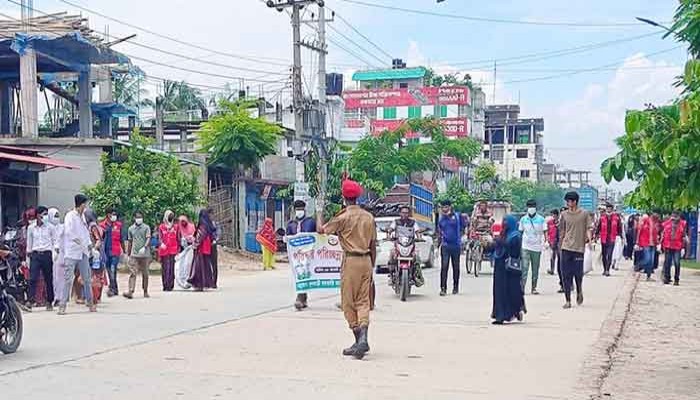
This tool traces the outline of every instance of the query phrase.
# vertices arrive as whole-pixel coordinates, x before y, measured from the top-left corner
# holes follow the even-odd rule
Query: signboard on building
[[[592,212],[596,212],[598,205],[598,192],[595,188],[588,186],[584,186],[577,190],[579,197],[579,207],[587,211]]]
[[[445,128],[445,135],[449,137],[465,137],[469,136],[470,129],[469,128],[469,120],[466,118],[444,118],[439,119]],[[375,135],[377,135],[386,130],[394,130],[400,127],[406,120],[372,120],[370,123],[370,132]],[[406,138],[414,138],[419,136],[415,133],[411,132],[406,133]]]
[[[470,94],[468,86],[453,86],[451,87],[427,87],[412,89],[405,88],[395,89],[373,89],[367,90],[345,91],[343,94],[346,109],[386,107],[416,106],[429,105],[466,105],[470,104]]]

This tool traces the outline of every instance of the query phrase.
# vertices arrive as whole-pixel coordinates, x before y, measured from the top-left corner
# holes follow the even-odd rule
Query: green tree
[[[282,138],[283,128],[262,118],[255,118],[251,116],[249,110],[251,102],[234,102],[223,101],[219,104],[222,112],[213,116],[201,125],[199,132],[198,144],[201,152],[209,154],[209,163],[213,165],[223,165],[231,168],[240,173],[246,168],[251,168],[266,156],[275,154],[278,141]]]
[[[683,75],[676,84],[684,89],[682,95],[671,104],[659,107],[649,106],[644,110],[631,110],[627,112],[625,120],[625,134],[616,140],[620,152],[602,163],[601,169],[606,182],[621,181],[626,178],[637,181],[638,185],[629,197],[630,205],[642,208],[657,207],[669,209],[674,208],[695,208],[700,202],[700,62],[697,58],[700,53],[700,2],[693,0],[682,0],[674,17],[674,23],[671,30],[678,41],[687,41],[692,58],[687,61]]]
[[[176,120],[186,118],[186,111],[199,110],[206,114],[206,103],[200,90],[189,85],[183,81],[179,82],[166,80],[163,83],[163,95],[158,97],[157,101],[162,105],[164,111],[172,113],[164,119]]]
[[[515,179],[504,182],[498,185],[503,197],[510,201],[513,211],[520,212],[526,211],[526,202],[531,199],[536,201],[538,210],[545,213],[555,208],[559,208],[563,206],[564,190],[553,184],[538,183],[526,180]]]
[[[135,73],[130,73],[116,74],[113,80],[113,93],[115,102],[134,108],[143,108],[152,107],[156,104],[149,98],[149,93],[145,88],[143,72],[138,69]]]
[[[469,192],[459,179],[454,178],[449,181],[445,192],[438,193],[436,197],[436,203],[440,204],[444,200],[450,200],[452,203],[455,210],[462,213],[466,212],[469,213],[473,210],[475,199]]]
[[[458,75],[453,73],[442,75],[438,74],[431,68],[426,68],[426,73],[424,77],[424,82],[425,86],[437,87],[445,85],[448,86],[465,86],[472,87],[472,79],[469,73],[465,74],[461,77]]]
[[[131,146],[121,148],[113,160],[105,153],[102,158],[103,177],[95,186],[83,188],[91,200],[93,209],[99,214],[103,214],[108,207],[114,207],[129,222],[137,210],[143,212],[145,221],[151,226],[156,226],[162,219],[164,211],[169,209],[178,214],[192,215],[202,203],[202,194],[197,175],[194,171],[185,171],[174,156],[149,151],[150,140],[140,135],[137,128],[130,138]]]
[[[350,175],[364,184],[366,188],[370,188],[380,195],[393,186],[396,177],[408,178],[414,172],[432,171],[437,172],[442,168],[442,156],[448,156],[453,157],[463,164],[469,163],[481,153],[481,144],[473,138],[450,139],[445,135],[443,126],[439,119],[428,117],[408,120],[395,130],[385,132],[376,136],[371,135],[362,139],[352,152],[348,161],[348,168]],[[414,133],[426,140],[422,143],[418,140],[406,140],[407,133]]]

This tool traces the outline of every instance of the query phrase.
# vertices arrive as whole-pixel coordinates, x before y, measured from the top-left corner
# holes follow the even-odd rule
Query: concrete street
[[[135,298],[132,302],[120,297],[105,300],[98,313],[91,314],[83,307],[72,305],[64,318],[41,310],[25,316],[25,336],[19,353],[0,357],[0,386],[4,398],[58,399],[210,399],[219,398],[268,399],[570,399],[582,394],[581,370],[600,335],[601,327],[629,276],[629,271],[616,271],[612,278],[603,278],[597,270],[585,278],[585,305],[564,311],[562,295],[556,293],[556,277],[548,276],[542,267],[539,286],[542,296],[526,296],[529,311],[523,324],[496,326],[490,325],[491,275],[463,277],[459,296],[438,297],[439,270],[426,270],[427,284],[405,303],[400,302],[389,288],[383,275],[377,277],[378,299],[370,330],[371,352],[362,362],[341,356],[339,351],[353,339],[334,303],[339,296],[311,294],[309,311],[297,312],[291,307],[294,298],[288,270],[284,264],[276,272],[228,271],[221,273],[220,290],[206,293],[161,293],[159,277],[152,277],[151,299]]]

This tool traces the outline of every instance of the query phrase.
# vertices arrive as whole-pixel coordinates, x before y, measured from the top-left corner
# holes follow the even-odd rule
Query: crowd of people
[[[196,291],[217,288],[218,270],[217,248],[218,228],[210,216],[210,209],[201,209],[196,226],[185,214],[176,219],[175,213],[169,210],[164,211],[162,223],[153,229],[145,222],[143,213],[138,211],[133,214],[133,221],[128,227],[114,208],[108,208],[100,219],[89,206],[89,198],[79,193],[74,199],[75,207],[67,212],[62,223],[59,209],[42,206],[31,207],[24,212],[20,224],[16,250],[29,279],[28,298],[24,306],[29,311],[38,306],[45,306],[49,312],[57,306],[59,315],[65,314],[70,298],[74,297],[77,304],[85,304],[91,312],[97,311],[105,286],[108,297],[118,296],[119,292],[119,266],[124,260],[129,272],[128,289],[121,294],[128,299],[134,299],[137,280],[140,275],[144,299],[149,297],[149,267],[155,257],[160,261],[163,292],[169,292],[175,288],[175,273],[176,256],[186,250],[191,249],[195,252],[192,263],[186,266],[187,282]]]

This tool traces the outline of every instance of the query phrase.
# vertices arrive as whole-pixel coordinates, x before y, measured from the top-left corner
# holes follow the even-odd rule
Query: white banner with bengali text
[[[313,233],[303,233],[288,237],[287,244],[288,257],[293,277],[294,286],[297,293],[321,290],[338,290],[340,286],[340,274],[343,252],[336,236]]]

